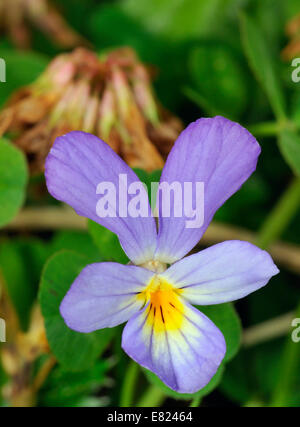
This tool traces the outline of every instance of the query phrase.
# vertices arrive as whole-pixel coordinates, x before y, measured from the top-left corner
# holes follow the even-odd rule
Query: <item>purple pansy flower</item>
[[[111,217],[99,218],[96,213],[96,205],[99,197],[96,193],[97,184],[104,181],[115,183],[118,189],[120,175],[126,175],[128,184],[138,181],[137,176],[109,146],[95,136],[82,132],[71,132],[64,136],[57,138],[47,158],[45,175],[49,192],[54,197],[71,205],[78,214],[89,218],[116,233],[124,250],[134,265],[126,265],[110,262],[92,264],[83,269],[62,301],[60,311],[67,325],[74,330],[87,333],[101,328],[112,327],[128,321],[123,331],[122,346],[126,353],[139,364],[152,371],[170,388],[182,393],[194,393],[206,385],[216,372],[225,354],[226,348],[224,337],[218,328],[203,314],[190,304],[203,305],[223,303],[241,298],[265,285],[278,270],[268,253],[247,242],[241,241],[226,241],[184,258],[198,242],[208,226],[218,208],[241,187],[255,169],[260,150],[260,146],[252,135],[240,125],[222,117],[200,119],[190,125],[181,133],[169,155],[162,173],[161,182],[205,182],[204,222],[200,228],[186,228],[186,217],[163,217],[160,211],[158,232],[154,218],[151,214],[146,217]]]

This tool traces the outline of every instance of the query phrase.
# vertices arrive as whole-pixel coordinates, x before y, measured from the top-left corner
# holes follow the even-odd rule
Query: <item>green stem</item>
[[[275,136],[280,132],[281,128],[281,127],[278,122],[262,122],[253,125],[247,126],[248,130],[256,136]]]
[[[287,129],[291,129],[296,130],[297,128],[296,124],[292,122],[285,120],[284,121],[278,122],[271,122],[273,121],[267,122],[263,122],[248,126],[247,129],[256,136],[262,137],[269,136],[277,136],[282,130]]]
[[[267,218],[258,234],[258,237],[256,243],[258,246],[264,249],[266,248],[281,235],[294,216],[298,209],[300,204],[300,178],[294,178],[292,182],[277,203]]]
[[[121,391],[120,398],[120,407],[129,407],[133,405],[133,402],[135,386],[139,370],[139,368],[138,364],[130,360],[128,369],[127,370]]]
[[[295,380],[296,372],[298,372],[298,368],[300,360],[300,343],[293,341],[290,335],[287,338],[285,346],[283,352],[279,373],[279,377],[272,396],[271,402],[269,406],[274,407],[286,406],[288,403],[288,397],[292,395],[292,390]],[[299,304],[295,314],[295,318],[300,318],[300,304]]]
[[[156,386],[152,385],[151,384],[139,401],[137,405],[137,407],[157,407],[161,406],[161,405],[165,399],[166,396],[165,396],[164,392],[160,391],[162,390]]]
[[[195,396],[191,402],[190,407],[199,407],[202,399],[201,396],[197,395],[199,396]]]

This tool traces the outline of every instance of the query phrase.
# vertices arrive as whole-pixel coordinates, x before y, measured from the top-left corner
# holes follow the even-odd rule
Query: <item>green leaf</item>
[[[34,293],[31,286],[27,287],[28,283],[26,279],[26,265],[25,265],[21,255],[13,241],[12,242],[6,241],[0,245],[0,262],[1,272],[4,278],[4,284],[10,298],[19,318],[22,329],[25,330],[28,324],[30,308],[34,297]],[[27,292],[23,292],[25,288]]]
[[[63,249],[75,251],[76,252],[87,257],[90,263],[102,261],[104,259],[100,255],[98,248],[91,236],[88,232],[80,231],[60,231],[55,234],[51,244],[51,248],[52,254]]]
[[[159,387],[166,395],[175,399],[190,400],[197,396],[201,398],[207,395],[217,387],[221,381],[224,370],[224,366],[225,365],[221,364],[218,369],[216,373],[207,385],[203,388],[197,392],[193,394],[183,393],[178,393],[165,385],[155,374],[148,370],[143,368],[143,371],[150,383],[154,385]]]
[[[260,391],[266,395],[271,396],[275,388],[278,381],[281,369],[281,365],[284,346],[284,338],[280,338],[275,340],[275,339],[265,343],[260,343],[254,350],[253,359],[252,363],[256,376]],[[295,372],[295,377],[297,376],[297,372]]]
[[[290,130],[285,130],[280,133],[278,142],[280,150],[283,156],[288,164],[296,175],[300,175],[300,136],[296,133]]]
[[[266,43],[266,40],[262,31],[252,19],[244,14],[241,14],[241,30],[243,46],[250,65],[256,77],[260,83],[268,97],[271,106],[278,120],[282,120],[286,119],[286,109],[285,102],[281,87],[276,72],[275,73],[276,68],[273,62],[269,47]]]
[[[43,72],[49,60],[45,56],[31,52],[17,52],[14,50],[4,50],[6,49],[0,51],[0,57],[4,59],[6,64],[6,83],[1,84],[0,101],[0,105],[4,103],[14,90],[31,83]]]
[[[61,251],[52,256],[45,266],[41,278],[39,299],[43,316],[45,320],[45,325],[47,337],[51,349],[58,360],[65,368],[66,370],[77,371],[88,369],[107,346],[114,333],[115,329],[104,329],[91,333],[85,334],[73,331],[67,327],[59,311],[59,307],[62,300],[73,282],[80,272],[87,264],[86,258],[74,252],[68,251]]]
[[[210,41],[204,42],[198,43],[192,50],[189,57],[189,69],[194,88],[192,91],[196,95],[191,97],[204,109],[213,114],[218,113],[233,118],[237,118],[244,112],[247,102],[247,79],[239,58],[235,51],[228,45],[219,41]]]
[[[159,98],[165,106],[170,108],[174,111],[175,106],[180,102],[181,94],[179,88],[182,80],[186,75],[185,67],[186,59],[185,61],[187,48],[180,43],[173,44],[148,30],[141,20],[137,20],[129,15],[122,9],[118,3],[114,4],[101,4],[94,9],[89,24],[90,33],[95,45],[101,46],[101,50],[106,49],[111,49],[112,47],[129,46],[135,50],[141,60],[154,65],[159,68],[160,71],[155,83]],[[118,28],[118,31],[111,31],[111,28]],[[172,77],[170,80],[170,70],[172,70]]]
[[[13,145],[3,139],[0,139],[0,227],[5,225],[13,219],[24,202],[25,197],[25,193],[28,176],[27,166],[25,158],[22,152]]]
[[[226,13],[226,9],[231,7],[233,1],[213,0],[208,1],[190,0],[181,1],[159,0],[139,0],[138,2],[134,0],[124,0],[120,3],[122,8],[127,15],[134,17],[137,21],[142,23],[149,31],[160,35],[161,39],[166,38],[178,41],[194,38],[217,30],[220,23]]]
[[[234,359],[226,365],[226,368],[219,387],[222,392],[230,399],[243,405],[253,397],[257,391],[253,386],[252,381],[251,363],[246,357],[246,352],[242,350],[238,354]]]
[[[113,261],[118,262],[124,264],[128,262],[128,259],[119,242],[118,237],[114,233],[97,223],[91,220],[88,220],[88,230],[98,248],[101,255],[105,261]]]
[[[82,400],[89,397],[93,393],[97,393],[103,384],[107,371],[109,368],[109,363],[104,360],[97,360],[95,364],[90,369],[78,372],[72,372],[64,370],[62,366],[56,366],[51,372],[39,395],[39,404],[42,406],[61,407],[72,406],[80,406]]]
[[[16,239],[8,241],[4,239],[0,245],[0,266],[3,277],[6,290],[15,308],[23,330],[27,329],[31,307],[36,297],[40,275],[43,265],[46,260],[48,255],[48,251],[45,244],[41,241],[37,239]]]
[[[122,11],[118,4],[102,4],[95,8],[94,12],[90,18],[89,22],[90,30],[92,37],[102,49],[107,48],[111,49],[113,46],[128,45],[135,49],[142,58],[150,54],[150,58],[154,53],[154,58],[157,54],[157,50],[159,46],[158,42],[154,40],[152,36],[147,33],[141,25]],[[119,27],[119,32],[111,31],[111,27]]]
[[[221,115],[225,113],[221,111],[218,106],[215,106],[211,104],[209,100],[202,95],[201,96],[200,92],[188,86],[184,86],[186,87],[183,87],[183,92],[188,99],[189,99],[197,105],[202,109],[206,111],[210,116]]]
[[[291,120],[293,124],[295,124],[297,129],[299,129],[300,127],[300,90],[298,89],[292,94],[291,95],[290,107],[291,115]],[[298,85],[297,88],[299,87]]]
[[[234,307],[231,303],[221,304],[215,305],[196,307],[204,314],[220,329],[224,336],[226,343],[226,354],[224,358],[224,362],[228,362],[230,360],[236,355],[238,351],[240,346],[242,329],[239,317]]]

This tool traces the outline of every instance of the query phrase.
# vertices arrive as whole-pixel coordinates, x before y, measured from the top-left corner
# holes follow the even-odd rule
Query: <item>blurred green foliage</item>
[[[24,201],[25,197],[27,178],[27,166],[25,158],[22,152],[13,145],[3,139],[0,139],[0,203],[1,207],[0,214],[0,227],[11,221]]]
[[[67,327],[59,311],[59,307],[62,300],[69,289],[70,285],[86,265],[92,261],[88,258],[71,251],[62,250],[53,255],[45,265],[41,278],[39,297],[42,313],[45,320],[46,333],[49,344],[56,358],[67,370],[76,371],[84,370],[90,367],[104,350],[109,341],[115,332],[115,329],[104,329],[88,334],[84,334],[76,332]]]

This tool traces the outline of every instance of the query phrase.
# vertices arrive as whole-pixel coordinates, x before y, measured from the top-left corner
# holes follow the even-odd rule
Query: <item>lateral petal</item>
[[[107,262],[91,264],[84,268],[74,282],[62,302],[60,308],[60,312],[68,327],[79,332],[89,332],[108,327],[113,327],[126,321],[143,306],[143,301],[137,298],[137,294],[143,291],[145,287],[154,274],[150,271],[140,267]]]
[[[253,292],[267,284],[270,279],[279,272],[270,255],[265,251],[248,242],[235,240],[237,241],[227,241],[217,244],[181,260],[174,264],[160,276],[166,280],[173,283],[174,286],[181,289],[181,296],[193,304],[202,305],[206,305],[222,303],[236,300],[245,296]]]

